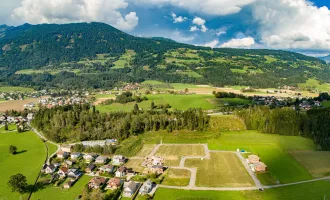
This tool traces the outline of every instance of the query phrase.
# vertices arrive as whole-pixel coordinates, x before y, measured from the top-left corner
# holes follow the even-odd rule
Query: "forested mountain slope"
[[[16,27],[0,26],[0,85],[26,86],[40,88],[58,87],[63,88],[111,88],[119,82],[139,82],[150,79],[168,82],[176,82],[200,84],[209,84],[217,86],[232,85],[242,85],[256,87],[276,87],[285,85],[296,86],[300,83],[304,83],[309,79],[316,79],[322,82],[330,82],[329,73],[329,66],[322,60],[291,52],[270,50],[220,49],[213,49],[183,44],[164,38],[142,38],[131,36],[108,25],[100,23],[78,23],[61,25],[51,24],[34,25],[26,24]]]

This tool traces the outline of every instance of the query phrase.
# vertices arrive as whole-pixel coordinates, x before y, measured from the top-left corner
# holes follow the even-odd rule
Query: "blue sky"
[[[19,25],[25,23],[37,24],[42,23],[64,23],[90,21],[104,22],[131,34],[144,37],[158,36],[170,38],[179,42],[197,45],[215,47],[254,48],[285,49],[315,56],[322,56],[330,53],[330,0],[316,0],[312,1],[302,0],[174,0],[55,0],[51,3],[45,0],[0,0],[0,24]]]

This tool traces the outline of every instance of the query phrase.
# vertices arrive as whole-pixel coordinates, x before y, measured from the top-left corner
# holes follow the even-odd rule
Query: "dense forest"
[[[190,109],[186,111],[169,111],[165,109],[161,111],[157,111],[152,109],[147,111],[140,111],[136,104],[134,111],[129,113],[123,112],[101,113],[95,111],[95,107],[91,108],[87,105],[80,105],[56,107],[51,109],[42,108],[36,112],[32,124],[36,128],[41,131],[50,139],[57,142],[75,141],[96,140],[111,139],[109,138],[123,139],[127,138],[131,135],[136,135],[147,131],[156,130],[166,130],[170,132],[174,130],[186,129],[191,130],[203,130],[207,128],[209,121],[209,117],[200,109]]]
[[[0,26],[0,85],[23,86],[39,89],[44,88],[82,89],[99,88],[110,89],[123,82],[129,83],[136,82],[142,82],[146,80],[158,80],[167,83],[181,83],[208,84],[216,86],[235,85],[251,86],[257,88],[277,87],[286,85],[295,86],[311,78],[324,82],[330,82],[330,68],[325,62],[319,59],[292,52],[273,50],[262,50],[230,49],[226,48],[214,49],[183,44],[165,38],[143,38],[131,36],[108,25],[100,23],[79,23],[62,25],[50,24],[34,25],[26,24],[16,27]],[[127,55],[128,50],[135,53],[131,55]],[[29,73],[22,73],[22,70],[30,70]],[[124,62],[121,66],[117,63]]]
[[[257,130],[264,133],[276,134],[292,136],[300,136],[307,137],[313,139],[315,143],[319,145],[320,149],[325,150],[330,150],[330,128],[329,124],[330,118],[330,109],[313,109],[306,112],[301,112],[294,110],[291,108],[281,108],[271,109],[268,107],[263,107],[257,106],[237,112],[237,115],[242,118],[245,122],[247,128],[250,129]]]

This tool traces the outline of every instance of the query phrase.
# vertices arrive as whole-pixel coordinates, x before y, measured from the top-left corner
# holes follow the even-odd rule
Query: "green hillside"
[[[0,26],[0,85],[23,86],[36,88],[107,88],[113,87],[119,82],[142,82],[146,80],[156,80],[166,82],[178,83],[207,84],[216,86],[235,85],[242,85],[260,88],[274,88],[285,85],[297,86],[311,79],[324,83],[330,83],[329,66],[323,61],[319,59],[292,52],[273,50],[264,50],[230,49],[226,48],[214,49],[183,44],[164,38],[141,38],[132,36],[103,23],[79,23],[62,25],[50,24],[34,25],[26,24],[16,27]]]

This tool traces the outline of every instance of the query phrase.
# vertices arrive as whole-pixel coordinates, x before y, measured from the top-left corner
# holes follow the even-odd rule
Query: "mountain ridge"
[[[132,36],[104,23],[93,22],[89,23],[55,24],[41,24],[37,25],[25,24],[15,27],[3,26],[3,30],[0,34],[0,85],[21,85],[35,87],[70,87],[69,81],[74,82],[74,87],[109,88],[120,82],[139,82],[152,79],[167,82],[176,82],[200,84],[208,84],[216,86],[233,85],[246,85],[254,87],[277,87],[285,85],[297,85],[305,82],[309,79],[316,79],[323,82],[329,82],[329,66],[322,60],[297,53],[281,50],[253,49],[214,48],[195,46],[176,42],[170,39],[157,37],[149,38],[144,38]],[[62,84],[67,82],[69,86]]]

